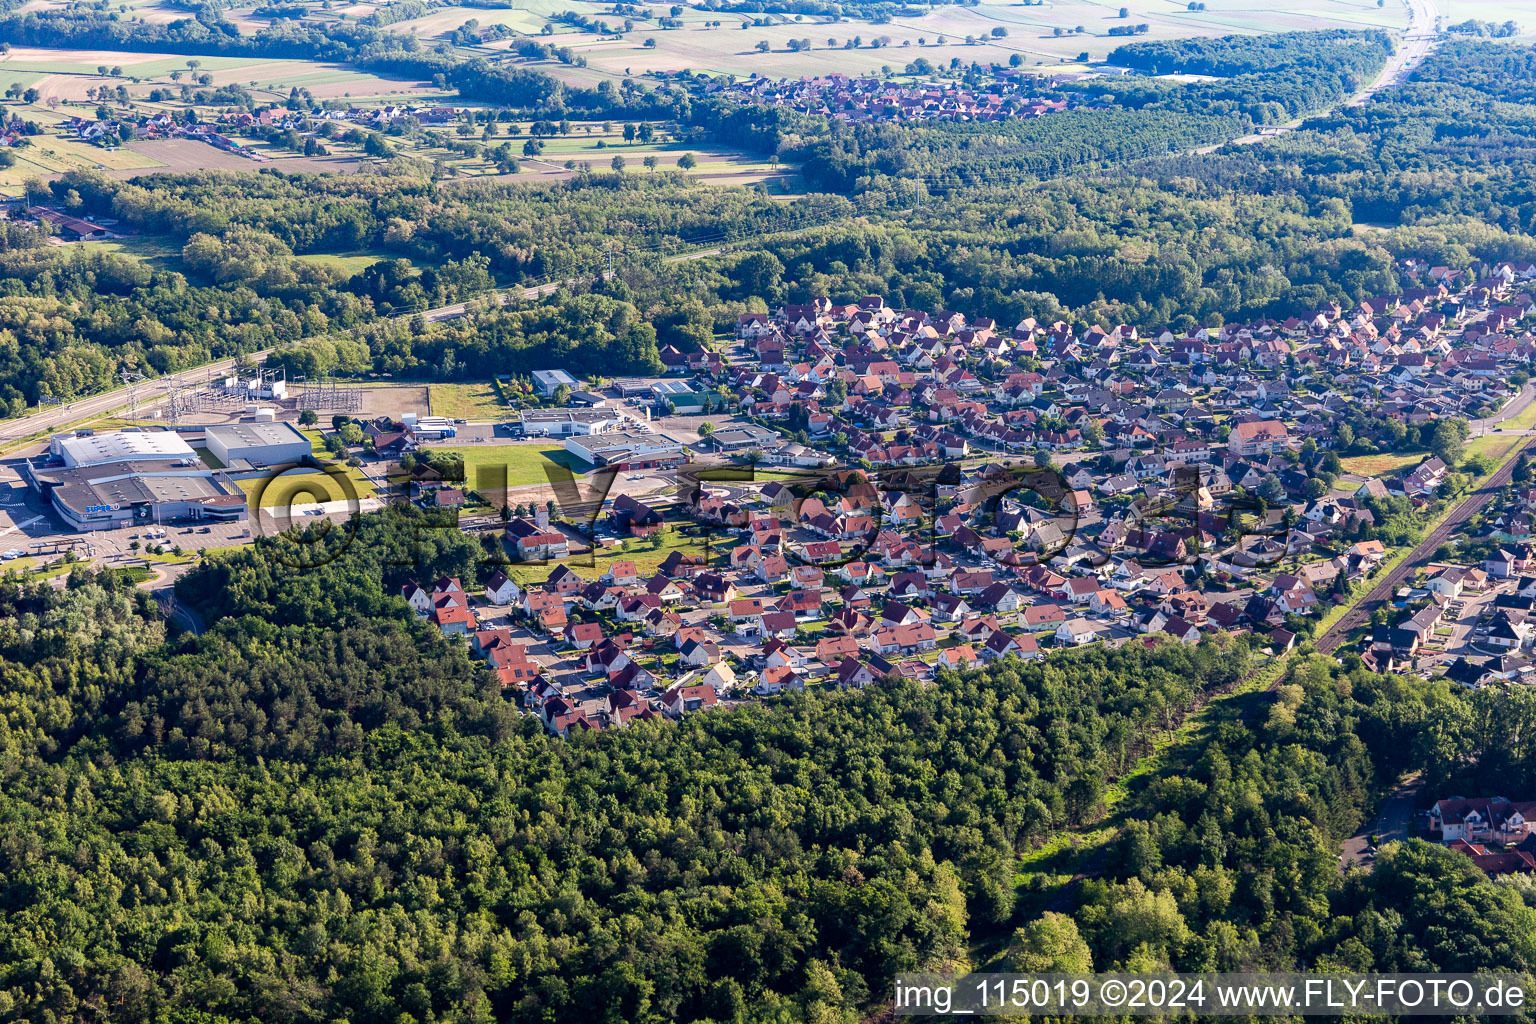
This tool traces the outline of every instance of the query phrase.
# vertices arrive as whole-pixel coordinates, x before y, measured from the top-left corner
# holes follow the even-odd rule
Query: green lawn
[[[545,443],[462,446],[431,446],[432,451],[459,454],[464,460],[467,487],[480,490],[482,479],[486,488],[495,489],[495,474],[489,471],[495,467],[505,467],[507,486],[515,487],[550,483],[545,468],[552,464],[569,468],[573,475],[581,476],[592,468],[569,454],[562,448],[552,448]]]
[[[625,551],[622,546],[610,548],[592,554],[578,553],[562,561],[585,579],[596,580],[606,573],[614,561],[625,560],[633,561],[642,578],[654,575],[662,562],[674,551],[681,551],[685,554],[703,557],[707,554],[703,536],[685,536],[673,529],[662,534],[663,539],[660,548],[653,548],[648,540],[633,540],[628,542],[630,550]],[[553,569],[552,563],[543,565],[513,566],[507,568],[508,575],[521,586],[542,583]]]
[[[1339,460],[1346,472],[1364,476],[1379,476],[1410,465],[1415,465],[1424,459],[1422,455],[1399,455],[1387,453],[1350,457]]]
[[[360,499],[375,496],[375,484],[363,474],[361,469],[333,463],[346,479],[346,484],[327,473],[292,471],[273,478],[259,477],[237,482],[250,499],[260,491],[260,508],[282,508],[313,503]]]
[[[312,253],[296,255],[297,259],[315,266],[334,267],[344,270],[350,277],[360,273],[385,257],[376,254],[365,252],[354,252],[342,254]]]
[[[1486,456],[1499,462],[1515,448],[1527,439],[1514,433],[1490,433],[1483,436],[1469,439],[1466,444],[1466,452],[1468,456],[1475,455]]]
[[[182,258],[182,246],[174,239],[167,236],[146,235],[89,242],[91,252],[104,251],[132,257],[152,265],[157,269],[180,269]]]
[[[1534,401],[1518,414],[1497,424],[1496,427],[1507,431],[1531,429],[1536,426],[1536,401]]]
[[[430,410],[435,415],[479,421],[503,421],[509,418],[512,411],[501,399],[493,381],[468,383],[433,383],[428,385]]]

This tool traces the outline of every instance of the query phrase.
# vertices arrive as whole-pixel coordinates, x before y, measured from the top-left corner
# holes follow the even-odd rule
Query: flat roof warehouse
[[[55,436],[50,443],[50,454],[59,458],[66,467],[97,466],[119,462],[153,460],[175,460],[182,459],[197,462],[198,458],[191,446],[176,433],[169,431],[123,431],[118,433],[82,436],[73,434]]]
[[[47,455],[23,463],[23,476],[68,527],[80,532],[121,528],[142,521],[245,519],[248,513],[243,492],[200,459],[187,441],[172,431],[123,430],[117,433],[89,435],[61,434],[51,439]]]

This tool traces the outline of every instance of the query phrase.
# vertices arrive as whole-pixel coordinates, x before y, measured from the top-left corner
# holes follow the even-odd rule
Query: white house
[[[1095,640],[1097,635],[1095,624],[1081,617],[1075,617],[1067,620],[1059,625],[1055,633],[1055,638],[1058,643],[1078,646],[1090,643]]]
[[[522,597],[522,589],[501,571],[497,571],[489,579],[486,586],[486,596],[490,603],[500,606],[509,606],[520,602]]]

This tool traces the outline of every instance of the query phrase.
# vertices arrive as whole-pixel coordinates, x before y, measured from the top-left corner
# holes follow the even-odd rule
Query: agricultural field
[[[1408,23],[1402,0],[1388,0],[1379,8],[1373,0],[1302,0],[1279,7],[1256,0],[1219,0],[1196,12],[1177,0],[1130,0],[1126,3],[1074,0],[1029,6],[1002,0],[984,0],[977,7],[939,6],[918,17],[897,18],[887,24],[804,15],[768,15],[773,24],[742,29],[743,16],[687,8],[680,16],[683,28],[664,31],[641,20],[620,40],[572,30],[570,26],[553,22],[554,35],[541,41],[569,47],[587,58],[586,69],[548,62],[540,69],[575,84],[588,85],[605,77],[683,70],[744,76],[753,73],[773,77],[899,70],[919,55],[946,65],[952,60],[1007,63],[1017,53],[1028,66],[1071,70],[1082,52],[1099,61],[1126,38],[1108,35],[1110,27],[1147,23],[1149,30],[1141,39],[1273,32],[1314,28],[1402,28]],[[411,26],[424,38],[431,29],[445,35],[473,17],[483,25],[499,23],[503,13],[516,18],[507,22],[522,31],[528,13],[552,6],[618,24],[602,3],[563,1],[557,4],[532,3],[525,12],[464,11],[442,12],[394,27]],[[810,40],[810,49],[792,53],[790,40]],[[503,40],[484,49],[507,49],[512,42]],[[760,40],[770,44],[767,54],[756,49]],[[858,37],[859,48],[846,49],[848,40]],[[1004,29],[1006,36],[992,37],[993,29]]]
[[[195,61],[197,74],[210,74],[213,86],[237,84],[274,101],[286,100],[291,87],[307,88],[317,99],[380,100],[392,102],[441,97],[443,92],[426,83],[381,77],[340,63],[297,60],[277,60],[261,57],[196,56],[100,50],[56,50],[16,46],[7,54],[0,54],[0,81],[7,85],[17,81],[40,90],[39,105],[87,101],[87,91],[102,86],[129,85],[132,92],[147,93],[150,86],[179,87],[189,70],[188,61]]]
[[[587,61],[586,68],[541,60],[536,68],[580,86],[659,70],[778,76],[899,71],[921,55],[935,64],[1023,60],[1025,66],[1053,72],[1080,69],[1080,57],[1099,60],[1126,38],[1107,34],[1115,26],[1147,24],[1145,39],[1328,27],[1402,27],[1408,18],[1400,0],[1302,0],[1277,8],[1257,0],[1215,0],[1196,12],[1178,0],[1127,0],[1123,19],[1119,0],[1071,0],[1037,5],[987,0],[974,7],[952,5],[882,24],[812,15],[760,15],[768,24],[742,28],[744,16],[687,8],[679,16],[682,28],[667,30],[641,18],[621,37],[604,37],[552,20],[566,10],[619,25],[609,6],[589,0],[532,0],[514,11],[448,7],[388,27],[436,46],[469,21],[510,27],[522,35],[573,49]],[[8,102],[9,112],[45,125],[95,111],[97,88],[122,89],[137,112],[182,111],[187,104],[178,97],[149,102],[152,89],[179,93],[192,73],[209,77],[211,86],[240,85],[259,101],[283,102],[295,87],[322,101],[366,106],[393,102],[456,103],[456,96],[427,82],[385,78],[334,62],[17,47],[0,56],[0,84],[36,91],[35,102]],[[649,143],[623,141],[619,125],[577,124],[570,135],[544,140],[543,152],[525,156],[526,124],[512,137],[501,124],[491,138],[471,137],[494,147],[508,142],[521,170],[505,177],[492,161],[448,148],[454,126],[440,126],[415,139],[391,138],[398,154],[426,161],[451,175],[529,181],[563,179],[584,166],[606,171],[618,156],[631,174],[674,169],[685,152],[695,155],[691,176],[718,185],[765,185],[777,194],[802,191],[797,174],[757,155],[724,147],[690,145],[661,133]],[[0,192],[15,196],[29,178],[51,179],[72,169],[98,168],[113,177],[128,178],[155,171],[279,169],[290,172],[354,172],[376,165],[354,144],[327,140],[328,156],[305,157],[260,141],[239,140],[264,160],[253,160],[190,140],[135,140],[113,150],[43,135],[0,175]],[[311,6],[310,22],[365,17],[382,5],[362,3],[343,7]],[[152,21],[169,19],[179,10],[157,0],[126,3],[127,14]],[[462,48],[465,55],[504,59],[516,38]],[[1452,4],[1453,16],[1491,15],[1492,3]],[[261,27],[253,6],[230,12],[235,23]],[[792,40],[808,41],[809,49],[790,51]]]
[[[1519,22],[1523,31],[1520,37],[1529,42],[1536,34],[1536,19],[1529,17],[1529,7],[1522,11],[1507,0],[1437,0],[1436,5],[1439,16],[1439,22],[1442,27],[1472,19],[1500,24],[1511,19]]]
[[[624,140],[621,122],[570,122],[571,134],[542,139],[542,151],[536,156],[525,155],[524,148],[530,137],[530,123],[497,123],[491,136],[485,139],[478,126],[470,141],[492,148],[508,144],[520,168],[514,174],[502,174],[495,162],[483,156],[469,156],[440,143],[457,137],[453,125],[429,125],[418,138],[391,136],[388,143],[398,155],[425,161],[461,177],[496,177],[508,181],[543,181],[567,178],[584,165],[595,171],[610,171],[615,156],[623,158],[625,171],[638,174],[683,170],[678,162],[686,154],[692,154],[695,165],[686,172],[697,180],[716,185],[754,185],[763,182],[779,193],[804,190],[796,170],[758,154],[719,145],[682,143],[662,128],[649,143]],[[306,158],[258,142],[250,148],[282,163],[282,170],[363,170],[378,160],[364,155],[360,146],[333,138],[325,142],[331,156]],[[229,164],[250,165],[242,157],[214,152]],[[645,165],[648,158],[654,161],[655,167]],[[136,148],[149,144],[132,143]]]
[[[140,174],[165,166],[151,156],[126,149],[109,150],[53,135],[34,136],[31,146],[12,148],[16,161],[12,166],[0,169],[0,191],[19,196],[23,183],[32,178],[46,180],[72,170],[96,168],[112,174]]]

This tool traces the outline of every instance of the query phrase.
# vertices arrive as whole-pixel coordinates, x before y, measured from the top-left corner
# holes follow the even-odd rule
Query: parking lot
[[[14,461],[0,464],[0,555],[18,551],[20,555],[4,559],[9,568],[36,568],[72,550],[80,558],[109,568],[141,559],[132,546],[137,543],[141,549],[157,541],[168,549],[178,546],[187,552],[251,542],[254,524],[247,522],[225,523],[163,523],[145,522],[121,529],[81,533],[65,527],[43,501],[22,481]]]

